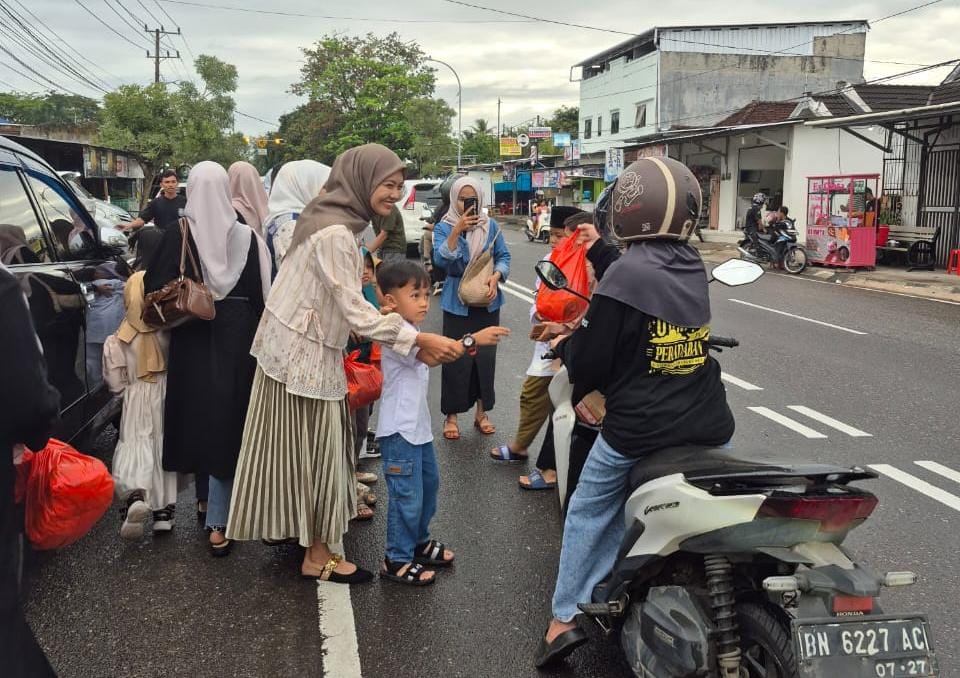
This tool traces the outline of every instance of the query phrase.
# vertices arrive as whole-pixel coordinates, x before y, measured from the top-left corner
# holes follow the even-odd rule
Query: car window
[[[47,220],[58,255],[63,260],[74,260],[87,258],[97,243],[92,230],[84,218],[75,197],[67,193],[68,189],[51,177],[44,175],[37,175],[27,172],[28,181]]]
[[[48,246],[43,236],[41,226],[18,172],[7,166],[0,165],[0,262],[7,265],[38,263],[50,261]]]

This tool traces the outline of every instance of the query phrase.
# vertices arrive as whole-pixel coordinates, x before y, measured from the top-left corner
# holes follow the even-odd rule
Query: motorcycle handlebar
[[[739,346],[739,341],[734,338],[723,337],[714,335],[709,338],[707,342],[708,346],[713,347],[734,348]]]
[[[552,348],[540,356],[544,360],[554,360],[560,358]]]

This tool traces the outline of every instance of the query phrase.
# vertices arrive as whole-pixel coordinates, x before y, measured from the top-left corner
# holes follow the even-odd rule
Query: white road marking
[[[955,482],[960,483],[960,473],[950,468],[935,462],[927,461],[916,461],[915,464]]]
[[[729,299],[729,301],[750,307],[808,322],[857,335],[865,335],[868,333],[825,322],[767,307],[736,299]]]
[[[749,391],[760,391],[765,390],[761,387],[728,374],[724,372],[721,374],[721,378],[725,381],[742,389]]]
[[[525,301],[532,304],[536,300],[531,296],[527,295],[517,291],[511,287],[506,285],[501,284],[500,287],[501,291]]]
[[[770,409],[765,407],[748,407],[747,409],[767,418],[810,439],[826,439],[827,436],[792,419]]]
[[[852,437],[872,437],[872,434],[862,431],[837,420],[810,408],[803,406],[789,406],[788,408],[848,435]]]
[[[945,491],[912,475],[886,464],[869,465],[874,470],[915,490],[955,510],[960,511],[960,497]]]
[[[813,283],[817,284],[851,288],[863,291],[896,296],[925,301],[957,306],[960,306],[960,302],[932,297],[897,292],[872,288],[849,282],[837,282],[813,279],[805,276],[799,276],[788,274],[772,272],[768,272],[767,275],[774,275],[788,279]]]
[[[319,581],[317,590],[319,618],[319,627],[322,638],[323,660],[323,675],[339,678],[362,678],[357,636],[349,586],[341,584]]]
[[[503,284],[512,288],[518,291],[526,294],[533,295],[536,293],[535,290],[531,289],[508,280],[503,283]]]

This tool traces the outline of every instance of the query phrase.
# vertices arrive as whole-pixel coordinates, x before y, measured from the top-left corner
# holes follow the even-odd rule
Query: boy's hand
[[[600,240],[600,235],[594,224],[590,223],[579,224],[577,228],[577,242],[586,246],[588,250],[598,241]]]
[[[510,335],[510,331],[507,327],[491,326],[472,334],[478,346],[493,346],[498,344],[502,338]]]

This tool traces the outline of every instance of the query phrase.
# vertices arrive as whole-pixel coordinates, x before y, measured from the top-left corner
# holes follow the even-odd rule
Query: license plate
[[[932,677],[940,676],[932,645],[928,622],[922,617],[871,617],[866,618],[802,620],[794,622],[793,626],[800,677],[889,678]]]

